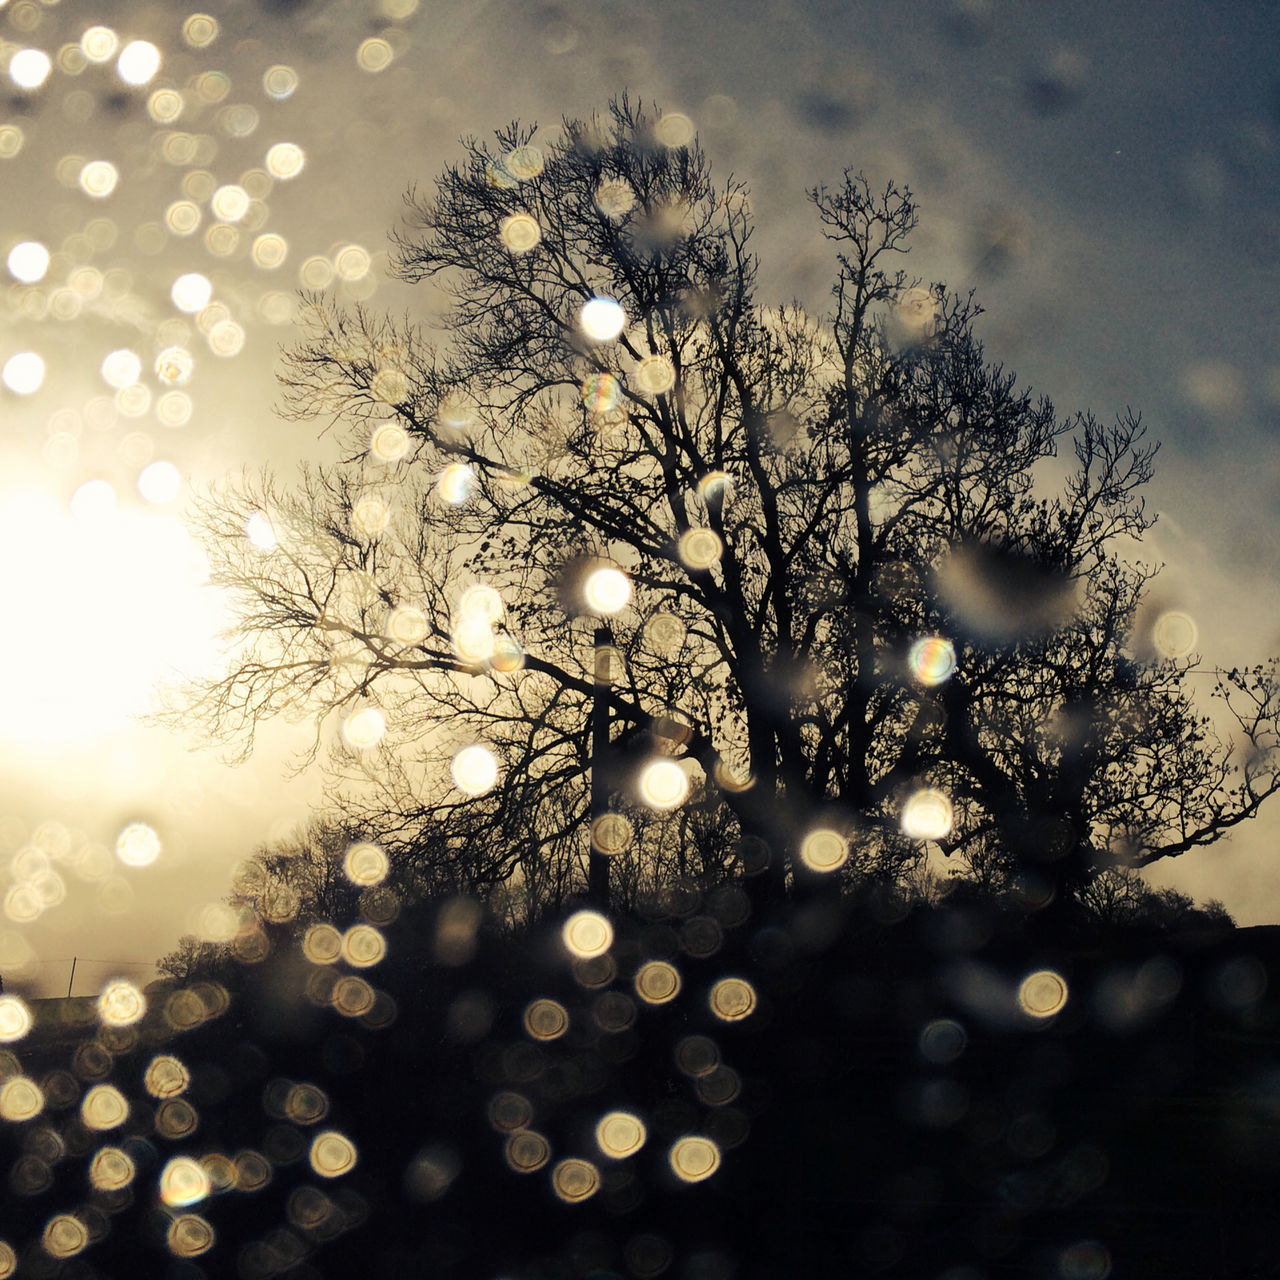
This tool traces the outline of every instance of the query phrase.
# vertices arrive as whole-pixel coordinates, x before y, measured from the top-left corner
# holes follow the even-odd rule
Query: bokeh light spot
[[[28,1034],[33,1024],[31,1011],[24,1001],[15,994],[0,995],[0,1043],[4,1044],[13,1043],[20,1040]]]
[[[92,1087],[83,1098],[80,1111],[82,1121],[88,1129],[103,1130],[118,1127],[127,1119],[129,1111],[128,1103],[122,1092],[113,1085],[99,1084]]]
[[[408,432],[396,422],[385,422],[375,428],[370,439],[370,452],[379,461],[389,463],[398,461],[405,457],[409,450],[410,440]]]
[[[20,352],[10,357],[6,362],[0,375],[0,379],[9,390],[20,395],[29,395],[35,393],[43,383],[45,374],[45,362],[36,352]]]
[[[656,121],[655,132],[658,139],[667,148],[677,148],[687,146],[693,139],[695,133],[694,126],[689,117],[681,113],[665,113]]]
[[[623,179],[610,179],[601,183],[596,189],[594,201],[601,214],[612,221],[621,221],[636,204],[636,198],[633,188]]]
[[[515,1173],[532,1173],[545,1166],[550,1158],[550,1145],[544,1136],[526,1127],[511,1134],[504,1145],[504,1157],[508,1165]]]
[[[721,559],[723,544],[718,534],[710,528],[700,527],[687,530],[679,539],[677,549],[681,560],[688,568],[701,571],[709,569]]]
[[[191,48],[205,48],[217,38],[220,28],[216,18],[204,13],[193,13],[185,21],[182,28],[183,39]]]
[[[605,616],[616,614],[626,606],[631,598],[632,591],[630,578],[621,570],[615,567],[602,567],[591,572],[584,581],[583,592],[587,605],[593,613]]]
[[[164,1054],[153,1057],[144,1074],[144,1086],[150,1095],[159,1099],[169,1099],[181,1095],[190,1084],[190,1075],[184,1064],[177,1058],[171,1055]]]
[[[122,1190],[132,1182],[136,1172],[136,1168],[133,1159],[119,1147],[109,1146],[100,1149],[96,1152],[90,1164],[89,1177],[91,1184],[95,1189],[108,1192]]]
[[[569,1024],[568,1012],[563,1005],[552,999],[542,998],[530,1002],[526,1007],[523,1020],[527,1033],[535,1039],[544,1041],[553,1040],[560,1037],[567,1031]]]
[[[722,1161],[718,1146],[711,1139],[699,1136],[687,1136],[679,1139],[672,1145],[669,1156],[670,1165],[677,1177],[683,1181],[692,1183],[702,1181],[714,1174]]]
[[[1186,657],[1195,649],[1198,639],[1198,628],[1193,618],[1184,612],[1167,610],[1158,617],[1152,629],[1152,640],[1156,649],[1162,657],[1173,659]]]
[[[0,1118],[14,1122],[22,1122],[33,1119],[40,1114],[44,1107],[44,1094],[35,1081],[21,1075],[11,1076],[0,1085]]]
[[[967,1034],[963,1026],[953,1019],[942,1018],[929,1021],[921,1031],[918,1042],[921,1055],[928,1061],[940,1065],[950,1063],[960,1057],[967,1045]]]
[[[212,1189],[212,1183],[208,1173],[196,1159],[186,1156],[179,1156],[171,1159],[166,1163],[159,1180],[160,1196],[164,1204],[172,1208],[188,1206],[208,1197]]]
[[[905,804],[901,821],[901,829],[910,839],[927,840],[940,840],[950,832],[952,824],[952,807],[949,798],[939,790],[928,788],[913,793]]]
[[[370,1012],[374,1007],[376,996],[372,987],[363,979],[350,974],[340,979],[334,984],[330,999],[333,1008],[340,1014],[347,1017],[360,1017]]]
[[[592,846],[597,852],[607,856],[614,856],[624,852],[631,846],[634,836],[634,830],[630,820],[620,813],[606,813],[597,818],[591,825],[590,834]]]
[[[116,855],[124,865],[138,867],[152,865],[157,859],[161,851],[161,843],[156,832],[149,824],[142,822],[136,822],[125,825],[116,840]]]
[[[571,1157],[560,1161],[552,1170],[552,1186],[557,1196],[567,1203],[579,1203],[593,1196],[600,1186],[600,1174],[595,1165],[583,1158]]]
[[[335,273],[340,279],[350,282],[359,280],[368,275],[372,265],[372,259],[367,249],[360,245],[352,244],[343,247],[334,254],[333,264]]]
[[[272,145],[266,153],[265,164],[268,172],[274,179],[287,180],[296,177],[305,167],[306,158],[304,150],[295,143],[284,141]]]
[[[186,273],[176,279],[171,290],[171,298],[175,306],[181,311],[192,314],[201,311],[209,302],[212,296],[212,285],[207,277],[199,273]]]
[[[608,919],[600,913],[592,910],[582,910],[571,915],[562,928],[562,938],[566,947],[572,955],[581,958],[590,958],[602,955],[608,951],[613,941],[613,929]]]
[[[665,355],[652,355],[640,361],[636,369],[636,382],[646,394],[655,395],[666,393],[674,386],[676,378],[675,370],[671,361]]]
[[[1046,969],[1028,973],[1018,989],[1018,1003],[1022,1010],[1031,1017],[1042,1019],[1051,1017],[1065,1007],[1068,997],[1068,986],[1063,976],[1054,970]]]
[[[137,40],[129,43],[121,50],[117,63],[117,73],[124,82],[133,86],[144,85],[154,78],[160,67],[161,57],[159,49],[149,41]]]
[[[94,198],[105,198],[115,190],[119,176],[118,171],[114,165],[104,160],[95,160],[85,164],[80,171],[78,181],[81,188],[85,193]]]
[[[838,831],[822,828],[807,833],[800,846],[799,855],[801,860],[810,870],[824,874],[836,871],[848,861],[850,851],[848,842]]]
[[[8,74],[14,85],[22,89],[33,90],[43,85],[51,72],[52,62],[48,55],[41,50],[29,48],[19,50],[12,55],[8,65]]]
[[[381,37],[369,37],[358,46],[356,57],[357,64],[362,70],[373,73],[379,72],[385,69],[393,59],[394,53],[389,42]]]
[[[353,967],[365,968],[377,964],[385,957],[387,950],[385,938],[379,930],[370,924],[357,924],[348,929],[342,938],[342,958]]]
[[[623,1111],[613,1111],[603,1116],[596,1126],[596,1141],[602,1153],[611,1159],[624,1159],[636,1153],[643,1147],[647,1137],[646,1126],[636,1114]]]
[[[541,229],[536,219],[527,213],[516,213],[504,218],[500,224],[500,235],[506,247],[514,253],[525,253],[534,248],[541,240]]]
[[[99,64],[109,61],[116,53],[119,47],[119,39],[115,31],[109,27],[101,25],[94,25],[85,30],[81,36],[80,47],[84,56],[88,62]]]
[[[228,184],[218,188],[211,197],[210,206],[214,216],[225,222],[239,222],[248,211],[250,200],[247,192],[237,184]]]
[[[639,790],[641,798],[646,805],[659,810],[671,810],[682,804],[689,794],[689,777],[676,761],[661,758],[646,765],[640,773]]]
[[[362,842],[350,846],[344,856],[343,868],[346,875],[354,885],[369,886],[381,883],[387,876],[390,866],[387,855],[377,844]]]
[[[491,790],[498,780],[498,760],[488,748],[475,744],[464,748],[454,756],[451,765],[451,773],[455,786],[466,794],[473,796],[480,796]]]
[[[709,1005],[713,1014],[723,1021],[739,1021],[750,1015],[755,1009],[757,1002],[756,992],[751,983],[741,977],[726,977],[716,982],[711,989],[709,996]]]
[[[147,1005],[146,998],[134,983],[126,979],[113,979],[105,985],[97,1000],[97,1012],[100,1020],[105,1026],[124,1027],[139,1022],[146,1013]]]
[[[681,978],[677,969],[667,961],[654,960],[645,963],[636,972],[634,984],[637,995],[648,1004],[662,1004],[674,999],[681,989]]]
[[[210,1223],[201,1216],[193,1214],[180,1214],[171,1222],[167,1235],[167,1245],[171,1253],[176,1257],[185,1258],[200,1256],[212,1248],[215,1242],[215,1232]]]
[[[90,1236],[86,1225],[78,1218],[71,1214],[56,1214],[49,1219],[42,1236],[42,1245],[46,1252],[56,1259],[67,1259],[83,1251],[90,1244]]]
[[[320,1176],[331,1178],[342,1176],[354,1168],[357,1161],[357,1151],[350,1139],[336,1130],[326,1130],[318,1134],[311,1144],[309,1159],[312,1169]]]
[[[283,64],[277,64],[268,68],[263,77],[263,89],[268,96],[277,100],[287,99],[296,91],[299,81],[298,73],[290,66]]]
[[[159,505],[170,503],[176,499],[181,490],[182,482],[181,474],[174,464],[165,460],[158,460],[145,467],[139,475],[137,488],[140,494],[146,501]]]
[[[303,938],[302,945],[303,953],[310,962],[317,965],[326,965],[334,963],[342,956],[342,935],[336,927],[326,922],[310,925]]]
[[[7,263],[8,269],[14,278],[24,283],[35,283],[44,278],[49,266],[50,256],[48,249],[41,243],[34,241],[24,241],[15,245],[8,254]]]
[[[612,341],[621,333],[626,323],[626,315],[621,305],[615,300],[608,297],[598,296],[590,299],[581,307],[580,320],[581,327],[586,336],[594,341]]]
[[[347,716],[342,725],[342,734],[347,743],[356,750],[366,750],[374,748],[386,733],[386,722],[383,713],[376,707],[364,707]]]

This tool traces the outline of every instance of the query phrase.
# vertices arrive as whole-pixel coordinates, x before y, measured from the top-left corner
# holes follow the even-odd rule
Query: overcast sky
[[[176,735],[131,724],[163,669],[211,663],[218,610],[179,525],[185,495],[231,469],[326,455],[311,428],[275,418],[273,372],[293,291],[369,254],[370,273],[334,288],[400,310],[417,299],[378,274],[408,184],[426,184],[457,152],[457,139],[523,117],[551,129],[562,114],[589,114],[620,89],[691,116],[720,175],[733,171],[752,187],[763,295],[823,306],[830,264],[802,193],[849,165],[911,185],[923,210],[911,270],[979,293],[987,351],[1067,412],[1088,408],[1105,420],[1132,404],[1165,443],[1149,499],[1161,516],[1150,542],[1167,566],[1157,596],[1195,618],[1206,659],[1237,665],[1280,651],[1277,263],[1280,247],[1280,12],[1273,4],[1120,4],[929,0],[904,4],[597,0],[590,4],[432,3],[401,0],[208,5],[205,23],[168,5],[0,2],[0,180],[0,366],[28,351],[44,360],[43,382],[28,394],[0,387],[0,652],[6,691],[0,709],[0,857],[36,847],[73,852],[52,864],[65,888],[32,922],[0,918],[0,973],[25,969],[47,993],[65,989],[73,954],[83,957],[77,992],[115,970],[139,975],[226,890],[231,863],[305,815],[315,780],[284,780],[290,732],[273,730],[252,764],[232,771]],[[1280,920],[1274,812],[1225,844],[1158,870],[1153,879],[1224,901],[1243,924]],[[209,335],[173,302],[174,280],[193,271],[209,278],[222,327]],[[212,192],[239,184],[258,197],[234,234],[210,240]],[[149,866],[124,866],[113,851],[120,831],[137,821],[155,828],[162,850]],[[142,87],[122,82],[117,52],[136,39],[156,45],[161,67]],[[25,285],[1,264],[24,241],[40,242],[54,255],[43,278]],[[139,356],[147,398],[117,397],[107,357],[122,350]],[[276,143],[302,149],[302,171],[268,183],[260,176]],[[166,382],[152,370],[156,352],[172,345],[190,351],[192,372]],[[196,230],[180,235],[187,200],[200,212]]]

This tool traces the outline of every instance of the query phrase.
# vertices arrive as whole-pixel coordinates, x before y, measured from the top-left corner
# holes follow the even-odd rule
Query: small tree
[[[183,986],[202,980],[216,980],[224,977],[233,965],[231,949],[225,944],[202,940],[193,935],[185,934],[180,937],[176,948],[157,961],[156,968],[161,978],[168,979]]]
[[[473,887],[517,881],[534,900],[557,901],[585,885],[592,698],[605,698],[622,767],[608,778],[615,821],[597,848],[624,850],[615,884],[671,875],[684,845],[653,812],[679,802],[681,780],[669,771],[637,783],[643,763],[672,762],[708,796],[721,850],[750,835],[748,865],[773,886],[826,872],[893,874],[920,858],[927,842],[1020,879],[1030,901],[1068,900],[1119,857],[1136,867],[1215,842],[1278,788],[1275,665],[1219,675],[1215,691],[1235,741],[1222,742],[1189,691],[1195,656],[1157,653],[1140,621],[1153,566],[1119,557],[1153,523],[1142,498],[1156,450],[1137,416],[1060,418],[983,355],[973,298],[910,280],[899,267],[918,215],[909,191],[852,173],[808,195],[836,259],[831,308],[821,317],[756,301],[750,197],[735,178],[717,184],[697,142],[621,98],[602,121],[567,120],[554,140],[514,123],[443,172],[429,198],[410,193],[408,228],[396,237],[396,272],[404,282],[433,282],[450,302],[435,331],[314,296],[281,373],[287,417],[338,427],[347,457],[288,486],[266,475],[224,485],[196,510],[217,583],[233,591],[243,649],[183,707],[249,750],[256,721],[278,713],[315,717],[318,750],[337,715],[331,762],[352,816],[408,849],[423,830],[437,831],[436,862]],[[1065,438],[1075,457],[1056,496],[1036,481]],[[489,751],[468,774],[456,753],[475,744]],[[611,615],[611,645],[593,646],[604,616]]]

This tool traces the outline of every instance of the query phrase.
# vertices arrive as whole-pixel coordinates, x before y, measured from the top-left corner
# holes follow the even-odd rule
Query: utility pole
[[[73,957],[73,958],[68,988],[67,999],[71,998],[75,970],[77,961],[77,957]]]
[[[594,676],[592,710],[591,787],[588,881],[588,899],[598,910],[607,911],[609,904],[609,858],[597,849],[595,839],[598,821],[607,813],[608,798],[607,757],[609,746],[609,717],[608,690],[612,674],[612,633],[609,625],[596,626],[594,641]]]

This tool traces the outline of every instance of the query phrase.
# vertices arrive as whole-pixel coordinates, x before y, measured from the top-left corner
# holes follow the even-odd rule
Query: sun
[[[96,481],[83,487],[68,506],[36,488],[0,492],[0,664],[6,691],[0,706],[0,738],[12,745],[64,744],[93,741],[123,730],[137,716],[151,709],[160,682],[203,670],[216,659],[221,606],[216,594],[203,586],[208,573],[202,555],[179,520],[166,514],[120,507],[106,482]]]

